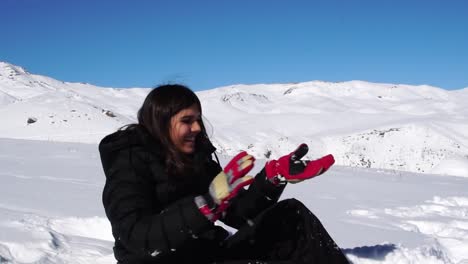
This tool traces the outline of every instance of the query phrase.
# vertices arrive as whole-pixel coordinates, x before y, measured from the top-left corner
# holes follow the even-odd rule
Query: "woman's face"
[[[196,136],[200,133],[201,129],[201,114],[196,105],[192,105],[191,107],[183,109],[173,116],[171,117],[170,124],[170,137],[172,142],[180,152],[187,154],[192,154],[195,150],[195,142]]]

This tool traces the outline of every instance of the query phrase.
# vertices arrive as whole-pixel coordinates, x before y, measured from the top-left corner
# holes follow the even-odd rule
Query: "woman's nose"
[[[201,131],[201,127],[199,121],[194,121],[196,122],[193,122],[191,130],[193,131],[191,132],[199,132]]]

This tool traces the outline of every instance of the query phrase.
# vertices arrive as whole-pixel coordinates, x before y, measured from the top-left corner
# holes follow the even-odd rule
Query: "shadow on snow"
[[[366,246],[358,247],[347,249],[342,249],[342,251],[346,254],[354,255],[355,256],[361,258],[365,258],[377,260],[384,260],[387,254],[388,254],[392,252],[397,249],[397,248],[395,244],[384,244],[382,245]]]

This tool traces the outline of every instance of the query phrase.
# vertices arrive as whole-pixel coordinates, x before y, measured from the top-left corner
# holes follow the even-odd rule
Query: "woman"
[[[255,159],[245,152],[238,153],[224,168],[212,159],[215,149],[209,140],[202,119],[201,104],[195,93],[183,85],[163,85],[151,90],[138,113],[138,124],[129,125],[104,138],[99,146],[106,182],[103,192],[103,203],[106,214],[111,223],[115,241],[114,252],[118,263],[245,263],[263,261],[270,263],[348,263],[346,258],[330,237],[318,220],[302,203],[293,199],[278,202],[287,182],[298,182],[318,175],[326,171],[334,162],[331,155],[315,161],[300,161],[307,151],[305,143],[295,151],[277,160],[270,160],[255,178],[247,175],[254,165]],[[214,223],[217,219],[238,230],[234,235]]]

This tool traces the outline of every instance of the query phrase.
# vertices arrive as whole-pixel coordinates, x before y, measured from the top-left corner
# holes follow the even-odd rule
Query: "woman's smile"
[[[170,127],[170,136],[173,143],[177,149],[181,152],[187,154],[192,154],[195,150],[196,144],[196,139],[197,135],[201,132],[201,115],[199,110],[197,106],[193,104],[193,106],[183,109],[176,114],[171,118]]]

